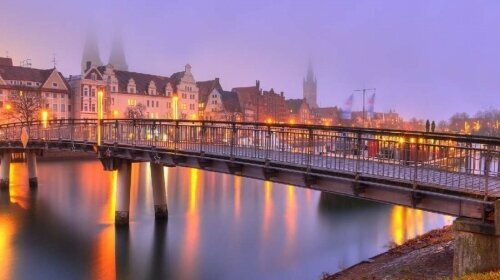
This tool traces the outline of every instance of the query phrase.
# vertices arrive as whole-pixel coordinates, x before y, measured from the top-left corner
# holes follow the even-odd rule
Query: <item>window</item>
[[[194,99],[195,98],[194,94],[191,94],[190,97],[190,99]]]
[[[46,110],[47,109],[51,108],[49,107],[49,103],[46,103],[45,106]]]
[[[171,92],[167,91],[166,96],[169,97],[171,96]]]
[[[60,108],[61,110],[61,112],[65,112],[66,111],[65,108],[66,110],[65,104],[61,104]]]
[[[150,107],[150,102],[151,101],[147,100],[147,107]]]
[[[96,79],[97,81],[97,77],[96,73],[92,73],[91,75],[91,79],[95,81]]]
[[[183,93],[182,94],[182,98],[185,99],[187,98],[187,94]]]
[[[91,97],[95,97],[96,90],[97,89],[93,88],[91,90]]]
[[[181,103],[181,108],[183,109],[187,109],[187,104],[183,103],[182,105]]]
[[[32,82],[27,82],[28,87],[29,86],[32,86]]]
[[[116,86],[112,86],[112,91],[115,92],[116,92]]]
[[[128,99],[127,102],[128,106],[135,106],[137,103],[135,99]]]
[[[131,87],[129,87],[128,90],[129,93],[135,93],[135,88]]]
[[[190,110],[194,110],[195,109],[195,105],[194,104],[190,104],[189,107]]]
[[[159,107],[159,101],[156,101],[156,107]]]
[[[96,106],[95,105],[97,104],[91,104],[91,110],[92,112],[96,112]]]
[[[58,107],[57,104],[53,104],[53,111],[56,112],[58,111]]]
[[[88,112],[88,104],[84,104],[84,109],[83,110],[84,112]]]
[[[171,103],[169,102],[166,103],[166,108],[169,109],[171,108]]]
[[[114,105],[114,98],[111,98],[111,105]]]
[[[83,93],[84,96],[88,96],[89,91],[87,87],[84,87],[83,91],[84,95]]]
[[[57,98],[57,93],[53,93],[53,98]]]
[[[68,112],[71,112],[71,105],[66,106],[68,107]]]
[[[55,89],[56,88],[58,87],[58,83],[53,82],[52,85]]]

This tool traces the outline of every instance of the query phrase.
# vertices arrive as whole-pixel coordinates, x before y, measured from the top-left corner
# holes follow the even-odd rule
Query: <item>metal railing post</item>
[[[179,132],[180,134],[179,129],[180,129],[179,125],[179,121],[177,119],[175,122],[175,133],[174,138],[175,136],[174,141],[174,150],[176,154],[178,151],[178,149],[179,135],[180,137]]]
[[[235,123],[232,123],[231,126],[231,132],[230,149],[230,156],[231,160],[234,160],[234,147],[235,143],[236,127]]]
[[[314,152],[313,149],[314,149],[314,145],[313,140],[314,142],[313,135],[313,130],[310,128],[308,131],[308,150],[307,163],[307,167],[308,173],[311,169],[312,161],[312,156]]]

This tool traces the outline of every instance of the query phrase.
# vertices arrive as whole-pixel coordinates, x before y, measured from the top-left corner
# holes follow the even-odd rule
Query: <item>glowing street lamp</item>
[[[47,110],[43,110],[41,113],[41,117],[43,126],[43,128],[47,128],[48,116],[48,112]]]
[[[104,116],[103,99],[103,91],[98,91],[97,106],[98,115],[97,113],[98,120],[97,125],[97,145],[100,146],[101,144],[101,122]]]
[[[173,96],[173,105],[172,103],[173,111],[173,117],[176,121],[178,118],[178,96]]]

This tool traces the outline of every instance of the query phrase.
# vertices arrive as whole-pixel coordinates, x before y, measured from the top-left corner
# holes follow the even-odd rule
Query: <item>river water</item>
[[[223,174],[185,168],[168,168],[165,175],[168,186],[169,219],[167,223],[155,222],[148,164],[133,164],[131,198],[131,222],[128,228],[114,228],[114,191],[116,187],[116,173],[105,172],[97,160],[61,162],[40,162],[38,167],[39,175],[39,187],[35,190],[29,190],[25,164],[17,163],[12,165],[10,190],[0,192],[0,279],[318,279],[323,272],[334,272],[385,251],[392,242],[399,244],[412,237],[452,222],[451,217],[400,207],[323,194],[317,191]]]

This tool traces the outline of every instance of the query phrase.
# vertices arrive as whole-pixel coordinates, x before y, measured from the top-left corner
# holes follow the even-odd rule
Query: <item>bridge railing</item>
[[[99,130],[103,144],[117,144],[132,147],[150,147],[178,152],[198,153],[204,155],[226,156],[232,159],[252,159],[298,167],[306,171],[323,170],[341,172],[353,175],[395,179],[405,183],[411,182],[416,189],[421,185],[428,185],[482,195],[486,198],[500,195],[500,138],[465,135],[389,130],[278,124],[167,120],[113,120],[102,120],[100,124],[95,120],[63,120],[31,123],[29,127],[30,139],[37,139],[47,141],[58,141],[62,140],[96,142]],[[10,124],[0,126],[0,140],[6,141],[19,139],[22,127],[26,124]]]

